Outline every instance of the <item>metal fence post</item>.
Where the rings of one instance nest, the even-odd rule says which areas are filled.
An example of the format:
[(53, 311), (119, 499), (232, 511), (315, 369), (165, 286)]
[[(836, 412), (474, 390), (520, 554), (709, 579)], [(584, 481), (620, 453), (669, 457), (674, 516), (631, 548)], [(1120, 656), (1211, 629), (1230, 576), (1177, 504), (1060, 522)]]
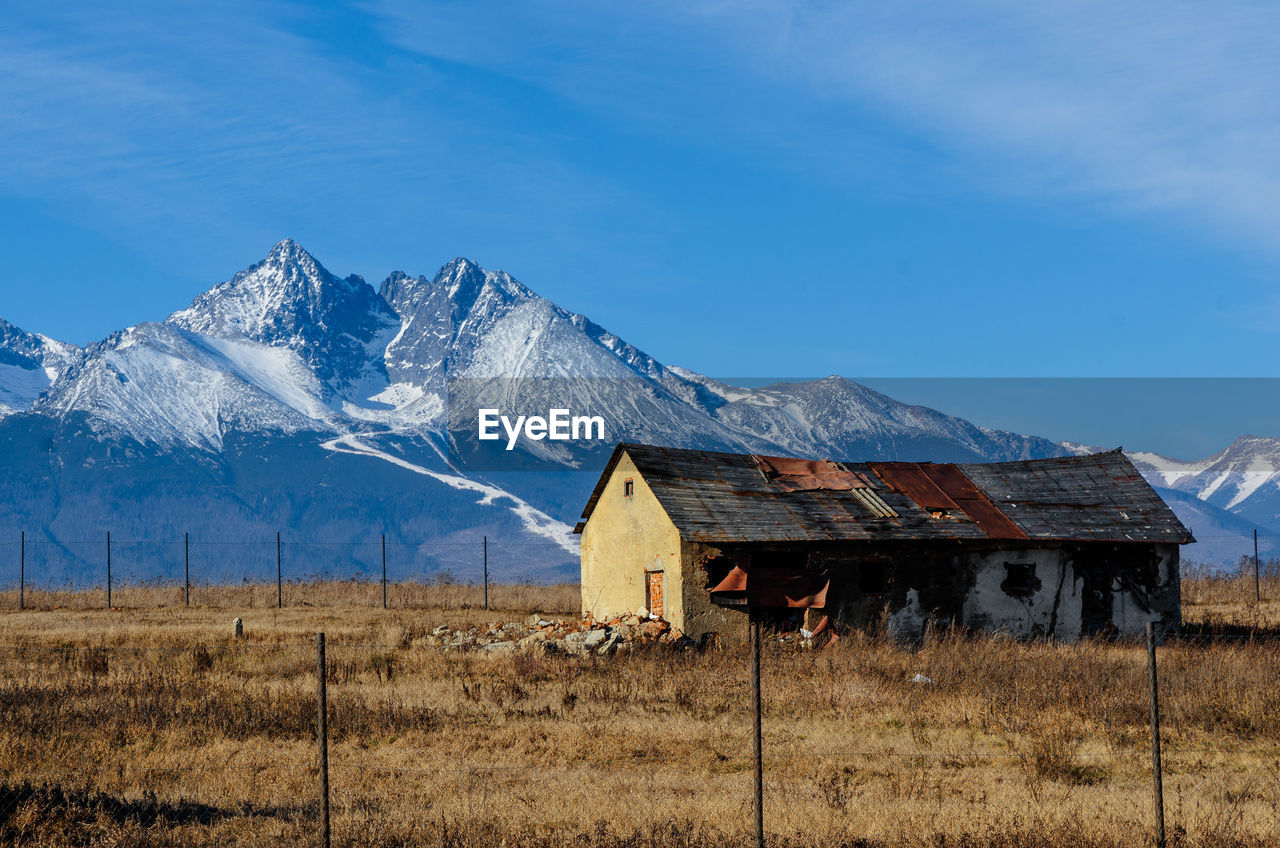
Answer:
[(277, 535), (277, 607), (282, 609), (282, 564), (281, 541), (281, 535), (278, 530)]
[(1166, 842), (1160, 735), (1155, 633), (1155, 624), (1149, 621), (1146, 625), (1146, 632), (1150, 702), (1150, 718), (1152, 738), (1153, 799), (1155, 811), (1156, 835), (1156, 848), (1165, 848)]
[(112, 607), (112, 583), (111, 560), (111, 542), (110, 533), (108, 530), (107, 535), (107, 560), (106, 564), (107, 568), (107, 607), (110, 611)]
[(489, 591), (488, 572), (487, 549), (487, 536), (483, 536), (483, 580), (484, 592), (483, 609), (487, 611), (489, 608)]
[(25, 531), (21, 531), (20, 544), (20, 579), (19, 608), (24, 610), (25, 606)]
[(320, 825), (320, 845), (324, 848), (330, 848), (330, 812), (327, 725), (327, 683), (325, 641), (325, 634), (319, 631), (316, 636), (318, 678), (317, 682), (318, 704), (317, 728), (318, 738), (321, 816)]
[(761, 662), (761, 645), (760, 624), (757, 612), (750, 610), (750, 633), (753, 728), (752, 742), (753, 746), (754, 781), (753, 812), (754, 841), (757, 848), (764, 848), (763, 799), (762, 724), (762, 707), (760, 670)]
[(190, 603), (190, 579), (189, 568), (190, 564), (189, 549), (189, 533), (184, 533), (184, 575), (185, 591), (184, 600), (185, 606), (189, 607)]
[(381, 538), (382, 574), (382, 607), (385, 611), (387, 607), (387, 579), (386, 556), (386, 538), (384, 533)]
[(1255, 601), (1260, 603), (1260, 566), (1258, 550), (1258, 533), (1256, 527), (1253, 531), (1254, 553), (1255, 579)]

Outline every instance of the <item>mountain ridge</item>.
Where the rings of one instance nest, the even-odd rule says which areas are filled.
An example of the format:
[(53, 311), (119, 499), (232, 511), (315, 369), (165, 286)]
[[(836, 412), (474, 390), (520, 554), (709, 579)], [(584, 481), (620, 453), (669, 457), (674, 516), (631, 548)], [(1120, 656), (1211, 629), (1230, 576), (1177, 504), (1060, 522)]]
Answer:
[(1151, 452), (1132, 452), (1130, 456), (1143, 473), (1167, 488), (1193, 495), (1199, 499), (1232, 512), (1264, 526), (1280, 526), (1280, 439), (1253, 435), (1241, 435), (1221, 451), (1203, 459), (1189, 461), (1174, 459)]
[(67, 370), (75, 367), (83, 354), (83, 350), (74, 345), (56, 340), (44, 335), (31, 333), (0, 317), (0, 418), (29, 409)]
[[(616, 441), (643, 441), (699, 448), (849, 459), (988, 461), (1062, 455), (1070, 449), (1045, 439), (988, 428), (923, 406), (906, 405), (842, 376), (753, 388), (735, 387), (680, 366), (668, 366), (579, 313), (562, 308), (507, 274), (457, 256), (429, 278), (393, 270), (376, 288), (358, 275), (336, 277), (298, 243), (285, 238), (261, 260), (199, 294), (163, 322), (136, 324), (83, 348), (56, 347), (14, 327), (11, 357), (31, 365), (42, 348), (54, 364), (37, 393), (28, 387), (3, 422), (15, 444), (54, 442), (63, 454), (122, 469), (189, 463), (221, 480), (217, 505), (237, 514), (259, 495), (236, 486), (250, 455), (271, 464), (274, 448), (309, 468), (283, 469), (280, 480), (326, 479), (312, 472), (334, 462), (381, 480), (389, 474), (425, 505), (459, 515), (458, 532), (511, 532), (563, 554), (572, 547), (563, 538), (588, 487), (580, 479)], [(547, 441), (526, 444), (521, 455), (550, 474), (532, 478), (475, 451), (473, 409), (482, 402), (529, 414), (560, 405), (605, 418), (608, 443), (574, 448)], [(320, 532), (327, 517), (313, 508), (310, 492), (275, 488), (292, 529)], [(89, 485), (126, 488), (67, 462), (59, 466), (57, 484), (80, 494)], [(354, 480), (352, 495), (372, 532), (379, 499), (397, 497)], [(174, 529), (193, 518), (135, 495)], [(40, 520), (60, 533), (85, 524), (79, 517), (50, 515)], [(174, 499), (198, 504), (200, 480), (193, 474), (191, 488)], [(129, 503), (113, 489), (104, 498)], [(11, 521), (22, 505), (9, 505)]]

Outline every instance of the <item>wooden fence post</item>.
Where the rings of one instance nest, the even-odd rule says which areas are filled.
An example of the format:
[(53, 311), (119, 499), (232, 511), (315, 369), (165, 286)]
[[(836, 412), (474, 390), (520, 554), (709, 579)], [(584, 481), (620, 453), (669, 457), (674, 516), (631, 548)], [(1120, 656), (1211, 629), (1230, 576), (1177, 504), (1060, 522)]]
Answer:
[(25, 531), (21, 531), (20, 544), (20, 581), (19, 608), (24, 610), (25, 606)]
[(277, 607), (282, 609), (282, 564), (281, 541), (281, 535), (278, 530), (277, 535)]
[(184, 560), (185, 606), (189, 607), (190, 603), (190, 580), (189, 567), (190, 563), (189, 550), (189, 533), (184, 533)]
[(1162, 780), (1162, 764), (1159, 719), (1159, 711), (1155, 632), (1155, 624), (1149, 621), (1146, 625), (1146, 632), (1150, 702), (1150, 719), (1152, 739), (1153, 800), (1155, 813), (1156, 835), (1156, 848), (1165, 848), (1166, 842), (1164, 803)]
[(382, 575), (382, 608), (387, 610), (387, 576), (386, 553), (386, 537), (383, 533), (381, 539)]
[(483, 609), (487, 611), (489, 608), (489, 589), (488, 570), (487, 547), (487, 536), (483, 536), (483, 584), (484, 588)]
[(107, 568), (107, 607), (110, 611), (112, 607), (112, 582), (111, 559), (111, 542), (110, 533), (108, 530), (107, 535), (107, 560), (106, 564)]

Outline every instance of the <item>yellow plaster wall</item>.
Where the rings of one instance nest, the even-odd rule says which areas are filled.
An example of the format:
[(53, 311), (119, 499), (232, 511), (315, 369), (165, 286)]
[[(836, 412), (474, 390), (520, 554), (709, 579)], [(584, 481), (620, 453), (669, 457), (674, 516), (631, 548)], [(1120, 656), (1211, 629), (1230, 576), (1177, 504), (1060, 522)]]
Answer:
[[(646, 605), (645, 571), (662, 570), (665, 575), (665, 618), (675, 627), (684, 629), (683, 601), (684, 595), (681, 583), (681, 542), (678, 531), (628, 455), (624, 453), (620, 458), (590, 518), (583, 529), (581, 541), (581, 574), (582, 610), (600, 619), (629, 614)], [(633, 496), (624, 497), (624, 482), (629, 476), (634, 482)]]

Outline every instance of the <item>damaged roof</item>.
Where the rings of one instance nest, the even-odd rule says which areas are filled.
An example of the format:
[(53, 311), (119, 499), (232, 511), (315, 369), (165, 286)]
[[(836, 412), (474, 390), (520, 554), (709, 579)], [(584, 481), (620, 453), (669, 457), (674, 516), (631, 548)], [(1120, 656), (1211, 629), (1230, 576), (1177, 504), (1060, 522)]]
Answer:
[(1190, 543), (1195, 538), (1119, 449), (1090, 455), (996, 463), (837, 462), (679, 449), (623, 442), (617, 445), (584, 511), (583, 522), (590, 518), (619, 459), (627, 454), (685, 540), (705, 542), (951, 540), (1089, 541)]

